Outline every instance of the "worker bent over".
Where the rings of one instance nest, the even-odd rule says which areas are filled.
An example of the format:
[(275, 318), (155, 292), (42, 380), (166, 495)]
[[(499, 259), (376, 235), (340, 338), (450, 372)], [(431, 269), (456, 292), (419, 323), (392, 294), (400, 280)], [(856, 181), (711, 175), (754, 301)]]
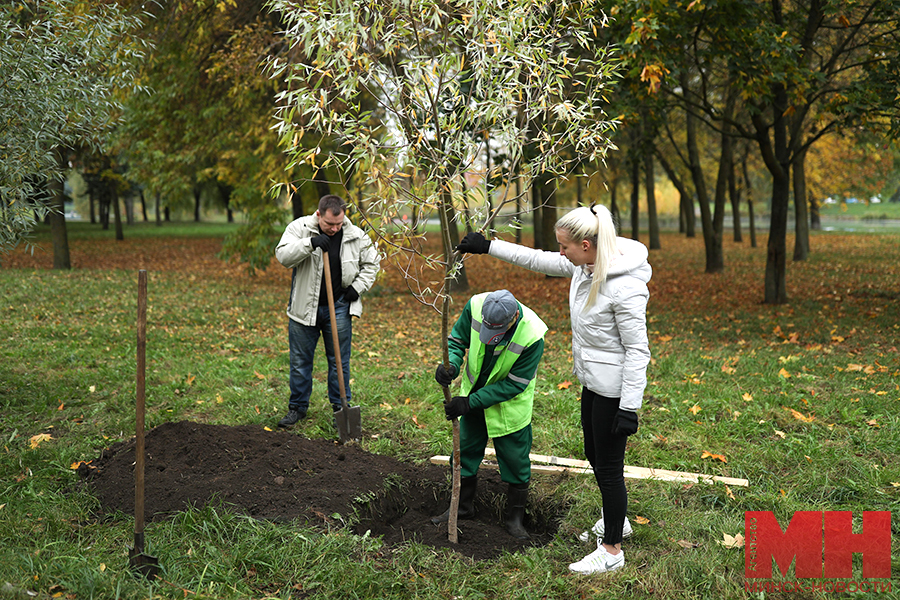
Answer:
[[(493, 439), (502, 481), (508, 483), (506, 525), (509, 533), (519, 539), (529, 539), (523, 524), (531, 474), (530, 453), (532, 442), (532, 414), (537, 368), (543, 353), (546, 325), (532, 310), (518, 302), (508, 290), (475, 295), (466, 304), (449, 337), (449, 368), (439, 363), (435, 375), (436, 382), (447, 387), (459, 374), (465, 357), (465, 368), (462, 374), (460, 394), (444, 406), (447, 420), (460, 417), (460, 455), (461, 481), (458, 519), (473, 518), (478, 469), (483, 459), (488, 438)], [(431, 520), (434, 524), (446, 523), (449, 518), (449, 510)]]

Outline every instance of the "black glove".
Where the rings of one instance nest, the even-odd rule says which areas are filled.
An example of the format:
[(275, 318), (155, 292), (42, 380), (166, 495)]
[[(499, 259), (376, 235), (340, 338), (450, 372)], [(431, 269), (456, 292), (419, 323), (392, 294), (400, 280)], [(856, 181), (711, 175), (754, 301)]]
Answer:
[(638, 429), (638, 417), (636, 412), (622, 409), (618, 409), (613, 421), (612, 432), (614, 435), (625, 436), (629, 436), (635, 433)]
[(351, 286), (349, 286), (343, 290), (342, 295), (345, 301), (349, 303), (353, 302), (359, 298), (359, 293)]
[(435, 374), (435, 379), (441, 386), (445, 387), (449, 386), (458, 374), (458, 370), (452, 363), (449, 365), (449, 369), (445, 367), (443, 363), (438, 363)]
[(460, 417), (468, 413), (470, 409), (468, 396), (454, 396), (449, 403), (444, 404), (445, 415), (447, 420), (452, 420), (453, 418)]
[(314, 249), (320, 249), (324, 252), (329, 251), (331, 238), (325, 233), (322, 233), (318, 235), (311, 238), (311, 244)]
[(486, 239), (482, 234), (475, 232), (467, 234), (456, 247), (456, 250), (462, 253), (479, 254), (488, 254), (491, 242), (492, 241)]

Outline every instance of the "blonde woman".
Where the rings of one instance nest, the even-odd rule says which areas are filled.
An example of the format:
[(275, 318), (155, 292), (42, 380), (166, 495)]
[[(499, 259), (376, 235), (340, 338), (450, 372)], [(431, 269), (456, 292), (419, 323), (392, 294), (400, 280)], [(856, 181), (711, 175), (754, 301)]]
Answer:
[(469, 233), (456, 248), (461, 252), (489, 255), (530, 270), (550, 275), (572, 277), (569, 294), (574, 372), (582, 384), (581, 415), (585, 454), (591, 465), (601, 493), (603, 508), (601, 517), (591, 529), (598, 537), (596, 550), (568, 567), (576, 573), (602, 573), (625, 567), (622, 537), (632, 532), (627, 519), (627, 492), (624, 480), (624, 456), (627, 438), (638, 430), (637, 410), (641, 407), (650, 355), (646, 324), (646, 308), (649, 296), (647, 285), (652, 273), (646, 247), (638, 241), (618, 237), (610, 212), (603, 206), (577, 207), (559, 219), (555, 227), (560, 252), (541, 251), (500, 240), (488, 240), (478, 233)]

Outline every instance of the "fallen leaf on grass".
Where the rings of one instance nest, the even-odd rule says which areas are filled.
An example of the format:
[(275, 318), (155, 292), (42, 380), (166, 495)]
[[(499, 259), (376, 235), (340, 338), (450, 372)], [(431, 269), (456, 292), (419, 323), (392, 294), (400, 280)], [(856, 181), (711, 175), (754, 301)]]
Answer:
[(725, 488), (726, 494), (730, 499), (735, 500), (736, 500), (735, 496), (734, 495), (730, 488), (726, 484)]
[(743, 535), (739, 533), (734, 536), (732, 536), (726, 533), (723, 533), (723, 540), (716, 541), (718, 544), (723, 546), (727, 548), (740, 548), (744, 547), (745, 540)]
[(264, 430), (269, 432), (273, 431), (270, 427), (266, 426), (264, 426)]
[(58, 411), (62, 411), (64, 408), (64, 403), (61, 402), (57, 409)]
[(752, 394), (748, 393), (744, 393), (742, 396), (742, 398), (743, 400), (748, 402), (753, 400), (753, 398)]
[(426, 428), (426, 425), (419, 423), (419, 422), (414, 414), (412, 418), (412, 419), (418, 428), (422, 429)]
[(701, 459), (710, 458), (721, 461), (722, 462), (727, 463), (727, 459), (724, 455), (709, 453), (711, 452), (704, 451), (701, 456)]
[(572, 384), (573, 383), (567, 380), (563, 382), (558, 384), (557, 387), (560, 390), (568, 389)]
[[(896, 487), (900, 487), (900, 482), (890, 482), (891, 486)], [(0, 506), (1, 509), (3, 507), (1, 506)]]
[[(85, 465), (90, 467), (90, 463), (93, 461), (76, 461), (71, 464), (70, 467), (71, 470), (77, 470), (81, 465)], [(92, 467), (90, 468), (94, 468), (96, 467)]]
[(393, 406), (385, 402), (384, 402), (380, 404), (380, 407), (386, 410), (393, 410)]
[(635, 515), (634, 520), (637, 524), (646, 525), (650, 523), (649, 519), (646, 518), (641, 516), (636, 516)]
[(880, 427), (880, 424), (877, 423), (876, 419), (873, 419), (866, 421), (867, 424), (873, 427)]
[(786, 433), (782, 431), (776, 429), (774, 433), (779, 437), (783, 439), (786, 437)]
[(787, 407), (782, 407), (791, 412), (795, 419), (805, 422), (813, 422), (816, 418), (812, 415), (808, 416), (794, 409)]
[[(186, 385), (191, 387), (195, 379), (195, 376), (189, 375), (187, 379), (186, 380)], [(258, 372), (257, 375), (259, 376)], [(260, 378), (262, 378), (261, 375)]]
[(53, 439), (50, 434), (38, 434), (31, 437), (30, 440), (30, 448), (35, 449), (42, 443)]
[(778, 373), (778, 375), (786, 379), (791, 377), (791, 374), (783, 368), (782, 367)]
[(262, 380), (266, 379), (264, 378), (266, 377), (258, 372), (259, 371), (254, 371), (255, 376), (259, 379)]
[(688, 409), (691, 413), (695, 415), (703, 409), (696, 404), (689, 409)]
[(687, 549), (691, 549), (699, 547), (700, 545), (699, 543), (695, 543), (689, 542), (685, 540), (678, 540), (676, 543), (683, 548)]

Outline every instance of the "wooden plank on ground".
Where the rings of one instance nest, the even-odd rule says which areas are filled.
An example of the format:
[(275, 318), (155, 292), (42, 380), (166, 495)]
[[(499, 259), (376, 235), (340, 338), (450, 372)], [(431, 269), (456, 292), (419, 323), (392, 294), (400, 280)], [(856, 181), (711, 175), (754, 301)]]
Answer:
[[(749, 487), (749, 481), (745, 479), (716, 476), (690, 472), (683, 472), (625, 465), (624, 476), (631, 479), (657, 480), (664, 481), (700, 483), (721, 483), (741, 487)], [(532, 472), (545, 473), (555, 473), (566, 472), (582, 474), (593, 473), (588, 461), (536, 454), (530, 454)], [(433, 464), (449, 464), (449, 457), (435, 456), (430, 459)], [(498, 468), (497, 463), (486, 460), (481, 464), (488, 468)], [(486, 447), (485, 455), (490, 456), (495, 456), (495, 449)], [(546, 465), (533, 463), (550, 463)]]

